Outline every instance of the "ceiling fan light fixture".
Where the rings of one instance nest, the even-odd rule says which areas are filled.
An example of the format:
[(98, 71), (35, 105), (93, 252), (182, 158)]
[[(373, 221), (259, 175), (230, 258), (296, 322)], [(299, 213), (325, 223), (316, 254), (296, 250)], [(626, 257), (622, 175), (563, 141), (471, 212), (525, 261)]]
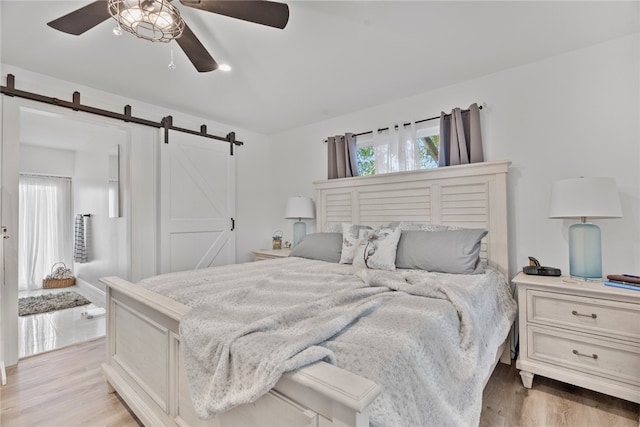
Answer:
[(122, 29), (138, 37), (155, 42), (167, 42), (179, 38), (182, 34), (185, 24), (178, 10), (166, 0), (108, 0), (108, 9), (109, 13), (118, 23)]

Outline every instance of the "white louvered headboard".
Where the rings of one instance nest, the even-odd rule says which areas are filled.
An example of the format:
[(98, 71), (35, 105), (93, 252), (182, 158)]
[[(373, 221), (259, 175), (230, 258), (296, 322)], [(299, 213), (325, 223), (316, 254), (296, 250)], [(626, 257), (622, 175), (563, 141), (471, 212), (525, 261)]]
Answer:
[(321, 231), (327, 223), (351, 222), (375, 227), (395, 221), (406, 221), (486, 229), (490, 231), (482, 242), (481, 257), (490, 265), (497, 267), (506, 277), (510, 277), (508, 247), (507, 174), (510, 161), (495, 161), (402, 173), (398, 173), (320, 181), (314, 183), (316, 190), (317, 228)]

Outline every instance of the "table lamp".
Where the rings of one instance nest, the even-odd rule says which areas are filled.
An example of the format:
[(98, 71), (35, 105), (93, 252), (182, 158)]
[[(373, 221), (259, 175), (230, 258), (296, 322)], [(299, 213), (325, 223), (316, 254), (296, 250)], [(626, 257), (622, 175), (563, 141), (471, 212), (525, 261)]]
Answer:
[(569, 227), (569, 234), (570, 276), (587, 280), (602, 278), (601, 236), (600, 228), (596, 225), (587, 222), (587, 218), (617, 218), (622, 217), (622, 209), (615, 179), (599, 177), (593, 178), (583, 178), (559, 180), (552, 185), (549, 206), (548, 218), (580, 218), (582, 222), (574, 224)]
[(293, 230), (294, 230), (292, 247), (295, 247), (306, 234), (306, 223), (301, 220), (304, 219), (311, 219), (315, 217), (315, 213), (313, 201), (309, 198), (305, 197), (290, 197), (287, 201), (285, 212), (285, 219), (299, 219), (294, 224)]

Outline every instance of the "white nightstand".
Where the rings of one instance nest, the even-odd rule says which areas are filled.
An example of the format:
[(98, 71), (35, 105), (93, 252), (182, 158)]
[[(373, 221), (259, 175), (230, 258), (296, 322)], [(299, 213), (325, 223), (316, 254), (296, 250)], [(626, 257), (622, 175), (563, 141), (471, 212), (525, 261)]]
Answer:
[(291, 249), (280, 249), (276, 250), (270, 249), (260, 249), (252, 251), (254, 255), (256, 261), (271, 259), (278, 258), (283, 258), (288, 257), (291, 252)]
[(533, 376), (537, 374), (635, 402), (640, 403), (640, 291), (630, 290), (606, 286), (601, 282), (586, 282), (567, 277), (550, 277), (527, 275), (521, 272), (513, 280), (518, 289), (520, 349), (516, 365), (519, 370), (525, 388), (532, 388)]

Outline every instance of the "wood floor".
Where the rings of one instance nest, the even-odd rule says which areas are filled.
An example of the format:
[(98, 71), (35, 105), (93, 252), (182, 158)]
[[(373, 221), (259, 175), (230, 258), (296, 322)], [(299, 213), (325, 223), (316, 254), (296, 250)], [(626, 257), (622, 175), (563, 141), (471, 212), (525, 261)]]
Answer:
[(627, 401), (539, 376), (534, 377), (532, 390), (524, 388), (514, 362), (510, 365), (498, 364), (484, 391), (480, 427), (615, 427), (640, 427), (640, 405)]
[(96, 340), (22, 359), (17, 366), (7, 368), (7, 385), (0, 387), (0, 426), (8, 427), (127, 426), (136, 426), (140, 425), (117, 395), (108, 393), (100, 368), (105, 355), (104, 337)]
[[(0, 389), (0, 423), (1, 427), (140, 426), (139, 422), (116, 395), (107, 393), (100, 369), (100, 364), (104, 357), (104, 338), (21, 360), (18, 366), (8, 369), (8, 384)], [(640, 412), (640, 405), (626, 401), (540, 377), (535, 377), (533, 390), (524, 389), (514, 365), (508, 366), (499, 364), (485, 390), (480, 427), (520, 426), (527, 427), (597, 426), (638, 427)]]

